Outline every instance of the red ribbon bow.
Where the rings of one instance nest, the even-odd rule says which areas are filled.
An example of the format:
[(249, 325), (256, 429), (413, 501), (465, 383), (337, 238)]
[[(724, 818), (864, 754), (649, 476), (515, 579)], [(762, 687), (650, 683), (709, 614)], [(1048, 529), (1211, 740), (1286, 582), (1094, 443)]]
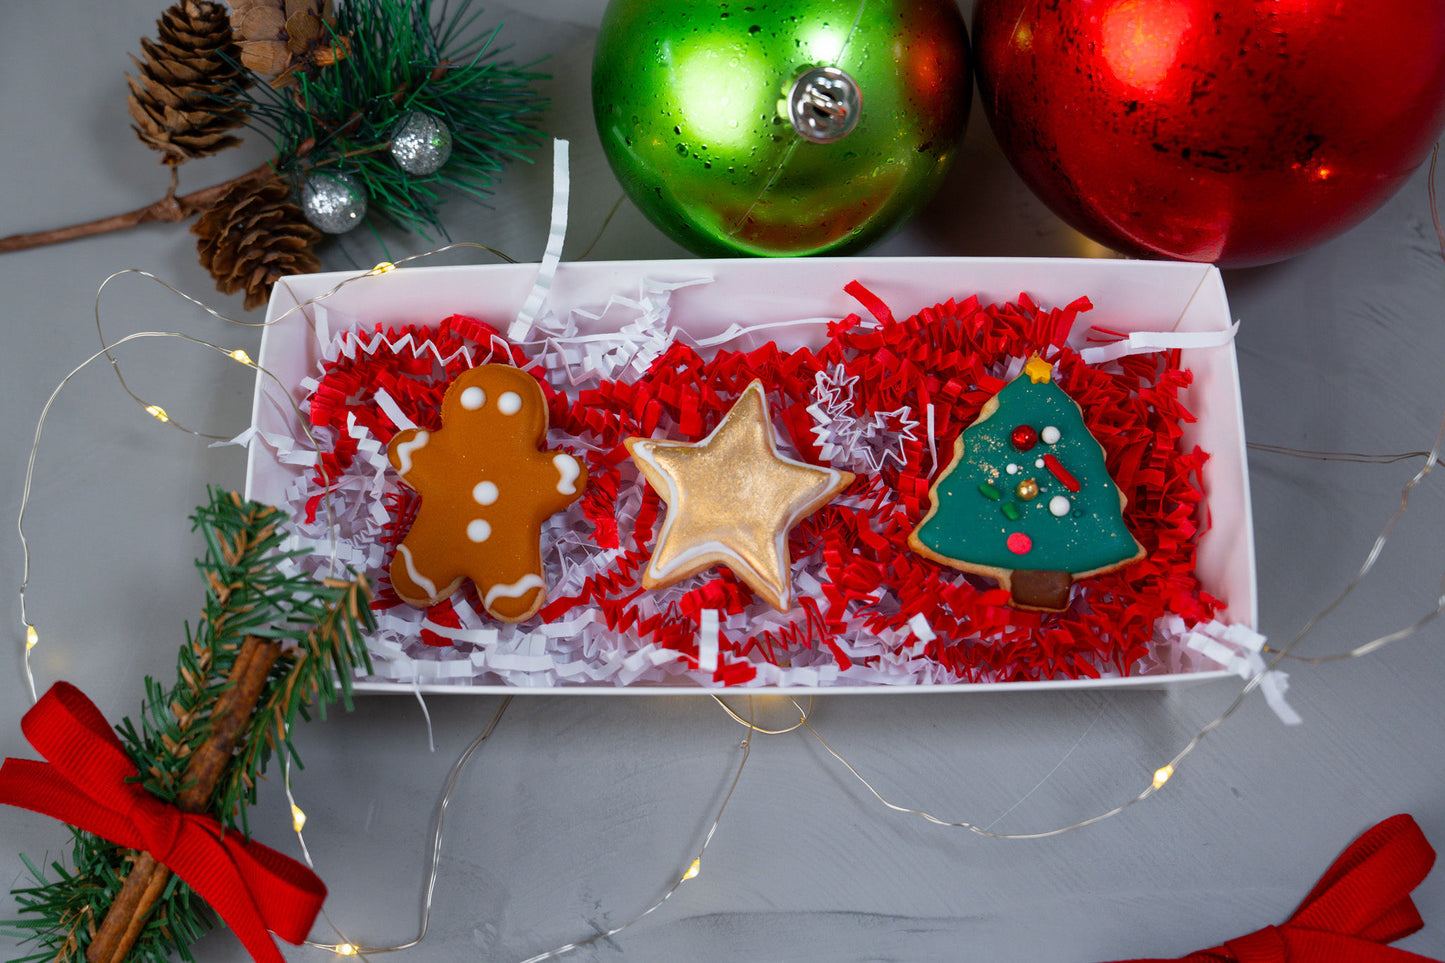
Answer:
[[(1198, 951), (1180, 959), (1193, 963), (1434, 963), (1429, 958), (1385, 945), (1417, 931), (1424, 925), (1409, 893), (1428, 875), (1436, 854), (1410, 815), (1401, 813), (1380, 822), (1357, 839), (1331, 866), (1290, 919), (1279, 926), (1270, 926), (1210, 949)], [(1158, 959), (1126, 961), (1130, 963), (1167, 963)]]
[(52, 816), (126, 848), (144, 850), (186, 882), (229, 925), (255, 960), (265, 963), (285, 963), (267, 930), (296, 945), (305, 939), (326, 895), (324, 883), (304, 865), (222, 826), (214, 817), (185, 813), (149, 793), (137, 782), (138, 770), (96, 706), (74, 686), (63, 682), (55, 684), (22, 718), (22, 729), (29, 742), (49, 763), (10, 758), (0, 766), (0, 802)]

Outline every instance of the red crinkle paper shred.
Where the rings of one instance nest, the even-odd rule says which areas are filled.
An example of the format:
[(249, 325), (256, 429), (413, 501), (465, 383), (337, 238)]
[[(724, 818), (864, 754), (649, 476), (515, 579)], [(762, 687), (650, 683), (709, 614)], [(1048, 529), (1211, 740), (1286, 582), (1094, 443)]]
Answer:
[[(664, 506), (649, 487), (635, 522), (619, 525), (618, 503), (626, 486), (638, 484), (623, 442), (634, 435), (697, 441), (713, 429), (751, 380), (762, 379), (778, 434), (807, 460), (819, 461), (809, 408), (819, 372), (853, 378), (853, 413), (863, 420), (907, 408), (919, 423), (913, 440), (901, 440), (902, 463), (887, 461), (880, 472), (860, 475), (847, 493), (795, 527), (789, 539), (794, 559), (816, 553), (827, 575), (818, 597), (800, 597), (784, 631), (723, 631), (714, 683), (749, 682), (761, 661), (780, 664), (799, 649), (829, 650), (840, 668), (880, 658), (850, 656), (838, 642), (847, 626), (868, 633), (903, 629), (921, 615), (936, 635), (922, 653), (960, 681), (1017, 681), (1127, 674), (1147, 652), (1157, 619), (1172, 612), (1191, 624), (1213, 617), (1219, 603), (1203, 591), (1194, 573), (1205, 452), (1183, 446), (1181, 425), (1193, 420), (1178, 395), (1192, 380), (1177, 351), (1127, 356), (1106, 369), (1085, 364), (1065, 343), (1087, 299), (1046, 311), (1022, 294), (1016, 304), (982, 305), (974, 297), (935, 304), (899, 321), (883, 302), (856, 282), (847, 287), (872, 320), (852, 315), (834, 324), (820, 349), (786, 352), (771, 343), (750, 351), (721, 350), (709, 358), (675, 340), (636, 381), (605, 381), (572, 397), (548, 386), (539, 364), (484, 321), (453, 315), (435, 328), (382, 328), (353, 336), (364, 341), (383, 334), (388, 345), (329, 361), (310, 401), (312, 422), (335, 430), (336, 446), (323, 454), (317, 482), (344, 469), (357, 450), (347, 425), (360, 424), (384, 444), (397, 430), (374, 400), (381, 387), (417, 426), (435, 429), (444, 388), (462, 369), (486, 362), (512, 363), (537, 374), (549, 404), (553, 448), (575, 435), (597, 448), (583, 453), (591, 480), (580, 506), (597, 545), (623, 552), (575, 594), (551, 600), (535, 618), (557, 621), (582, 606), (593, 607), (608, 627), (673, 650), (696, 667), (699, 612), (741, 613), (751, 594), (725, 567), (694, 576), (695, 588), (655, 615), (643, 614), (640, 581)], [(1023, 612), (1008, 606), (1008, 593), (986, 578), (963, 575), (910, 552), (906, 539), (929, 508), (929, 484), (950, 460), (954, 441), (1006, 382), (1007, 363), (1035, 353), (1054, 364), (1058, 384), (1082, 409), (1085, 422), (1105, 451), (1109, 473), (1128, 498), (1125, 520), (1147, 555), (1123, 569), (1087, 580), (1087, 598), (1064, 613)], [(395, 501), (389, 547), (394, 548), (415, 513), (415, 496), (405, 490)], [(437, 626), (458, 624), (449, 602), (427, 612)], [(384, 584), (376, 605), (402, 605)], [(427, 629), (426, 644), (448, 645), (446, 638)], [(923, 415), (932, 405), (933, 441)]]

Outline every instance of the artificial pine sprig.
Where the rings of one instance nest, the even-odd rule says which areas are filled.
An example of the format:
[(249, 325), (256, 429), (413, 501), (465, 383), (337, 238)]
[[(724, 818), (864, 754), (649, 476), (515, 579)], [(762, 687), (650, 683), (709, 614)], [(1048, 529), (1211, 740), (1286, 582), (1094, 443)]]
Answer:
[[(164, 152), (172, 171), (171, 186), (163, 198), (136, 210), (71, 226), (0, 237), (0, 253), (27, 249), (159, 221), (176, 223), (194, 218), (201, 263), (226, 294), (244, 290), (246, 310), (264, 303), (281, 276), (317, 270), (318, 229), (335, 230), (317, 211), (304, 212), (301, 189), (312, 176), (341, 173), (358, 179), (369, 211), (411, 232), (443, 234), (438, 207), (449, 193), (485, 202), (504, 163), (525, 156), (542, 139), (534, 127), (547, 103), (532, 86), (546, 75), (501, 58), (497, 28), (481, 30), (470, 0), (347, 0), (333, 16), (329, 0), (235, 0), (229, 25), (209, 0), (177, 0), (159, 24), (162, 33), (164, 60), (132, 94), (132, 109), (146, 144)], [(255, 169), (211, 187), (179, 194), (177, 165), (234, 144), (229, 126), (244, 116), (247, 126), (272, 140), (275, 156)], [(408, 173), (390, 153), (392, 139), (407, 118), (419, 112), (444, 125), (451, 136), (450, 159), (430, 173)], [(187, 110), (167, 113), (166, 105), (182, 99)], [(279, 69), (276, 77), (258, 73), (252, 66)], [(165, 67), (173, 60), (186, 66), (180, 74)], [(202, 67), (208, 82), (193, 84)]]
[[(200, 622), (179, 651), (176, 684), (168, 689), (148, 676), (139, 724), (126, 717), (116, 727), (149, 791), (186, 809), (186, 795), (197, 793), (197, 771), (215, 768), (212, 762), (196, 763), (209, 752), (218, 752), (222, 768), (201, 795), (201, 806), (225, 825), (247, 830), (246, 809), (255, 799), (255, 787), (273, 751), (296, 757), (289, 730), (296, 717), (307, 718), (307, 706), (324, 707), (340, 698), (349, 709), (352, 676), (357, 667), (371, 668), (362, 638), (372, 623), (365, 581), (317, 580), (297, 572), (291, 560), (301, 552), (285, 550), (280, 511), (214, 490), (209, 501), (192, 518), (207, 547), (197, 566), (208, 588)], [(24, 960), (80, 961), (136, 867), (153, 862), (89, 834), (75, 831), (69, 869), (57, 860), (49, 878), (27, 860), (34, 884), (15, 891), (23, 918), (6, 923), (6, 929), (39, 948)], [(190, 960), (189, 945), (212, 926), (204, 905), (181, 880), (170, 877), (127, 958), (160, 963), (177, 951)], [(224, 708), (250, 684), (256, 711), (246, 704), (243, 717)], [(218, 728), (230, 725), (236, 730), (217, 751)]]
[[(477, 34), (470, 0), (444, 10), (434, 23), (428, 0), (372, 0), (340, 6), (333, 33), (349, 40), (349, 55), (326, 69), (299, 75), (295, 86), (278, 91), (264, 83), (234, 88), (235, 109), (250, 113), (250, 126), (266, 131), (277, 143), (277, 171), (298, 181), (314, 170), (354, 174), (364, 184), (371, 210), (411, 231), (441, 230), (437, 210), (444, 190), (485, 200), (504, 159), (526, 159), (525, 151), (540, 141), (533, 125), (545, 105), (531, 85), (544, 76), (498, 57), (502, 51), (494, 46), (500, 27)], [(430, 175), (407, 174), (388, 154), (390, 138), (407, 116), (419, 109), (446, 123), (453, 136), (452, 156), (442, 168)]]
[[(8, 963), (80, 963), (100, 921), (120, 891), (133, 862), (124, 849), (89, 834), (72, 830), (71, 867), (57, 859), (49, 865), (50, 875), (21, 854), (33, 884), (13, 891), (24, 918), (5, 922), (3, 929), (22, 943), (33, 943), (35, 951), (12, 959)], [(153, 915), (148, 919), (130, 953), (135, 963), (170, 963), (177, 955), (187, 963), (195, 961), (189, 947), (214, 927), (207, 905), (187, 886), (172, 877)]]

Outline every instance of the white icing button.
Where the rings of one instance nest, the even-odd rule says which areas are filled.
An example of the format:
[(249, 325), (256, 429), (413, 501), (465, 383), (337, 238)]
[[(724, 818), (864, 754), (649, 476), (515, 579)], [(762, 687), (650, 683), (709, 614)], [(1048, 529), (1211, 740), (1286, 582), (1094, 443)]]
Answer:
[(483, 519), (475, 519), (468, 524), (467, 529), (467, 534), (469, 539), (474, 542), (479, 543), (486, 541), (490, 537), (491, 531), (491, 527), (487, 521)]
[(1072, 507), (1069, 499), (1062, 495), (1054, 495), (1049, 502), (1049, 511), (1055, 516), (1062, 517), (1069, 513)]
[(1057, 443), (1061, 436), (1059, 429), (1054, 426), (1046, 426), (1040, 433), (1041, 440), (1047, 444), (1053, 445)]
[(503, 393), (498, 400), (498, 408), (504, 415), (512, 415), (521, 410), (522, 405), (522, 401), (519, 395), (515, 392), (508, 391)]
[(481, 408), (485, 404), (486, 398), (484, 391), (479, 387), (473, 386), (465, 389), (461, 395), (461, 403), (463, 407), (468, 410), (476, 410)]
[(1035, 467), (1040, 469), (1045, 467), (1045, 463), (1043, 458), (1040, 458), (1035, 461)]
[(488, 481), (482, 481), (475, 486), (473, 490), (473, 496), (475, 501), (482, 505), (491, 505), (498, 499), (498, 489), (494, 482)]
[(1014, 463), (1009, 463), (1006, 467), (1007, 473), (1011, 475), (1018, 473), (1020, 469), (1018, 465)]

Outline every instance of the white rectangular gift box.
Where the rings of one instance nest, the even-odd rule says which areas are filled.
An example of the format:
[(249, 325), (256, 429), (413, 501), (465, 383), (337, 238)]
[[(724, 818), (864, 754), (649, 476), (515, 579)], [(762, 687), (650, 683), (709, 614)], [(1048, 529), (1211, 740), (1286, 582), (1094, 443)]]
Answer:
[[(682, 285), (671, 291), (670, 322), (697, 338), (713, 337), (734, 326), (778, 325), (727, 344), (743, 351), (773, 339), (785, 350), (822, 343), (828, 321), (864, 311), (843, 287), (857, 279), (901, 318), (939, 302), (976, 295), (983, 304), (1015, 301), (1022, 292), (1043, 308), (1063, 307), (1083, 295), (1095, 305), (1076, 322), (1070, 346), (1087, 348), (1092, 324), (1129, 334), (1136, 350), (1184, 344), (1181, 363), (1194, 377), (1180, 399), (1198, 420), (1183, 426), (1185, 448), (1199, 446), (1210, 454), (1201, 477), (1206, 494), (1196, 571), (1204, 590), (1225, 604), (1218, 620), (1240, 630), (1252, 630), (1257, 620), (1255, 559), (1238, 373), (1229, 310), (1220, 274), (1212, 265), (1099, 259), (933, 258), (819, 258), (815, 259), (695, 260), (562, 263), (551, 284), (542, 313), (577, 320), (581, 334), (601, 333), (619, 322), (605, 308), (613, 297), (636, 298), (644, 281)], [(358, 278), (345, 272), (284, 278), (275, 287), (261, 344), (246, 488), (247, 498), (280, 505), (286, 488), (311, 468), (279, 461), (274, 448), (261, 439), (286, 436), (303, 443), (295, 412), (305, 397), (304, 379), (317, 377), (324, 342), (344, 329), (413, 324), (433, 326), (451, 314), (468, 314), (505, 332), (532, 292), (540, 270), (535, 264), (400, 269)], [(1234, 674), (1196, 653), (1186, 661), (1194, 671), (1112, 678), (975, 684), (795, 686), (762, 691), (837, 693), (1007, 690), (1172, 685)], [(399, 692), (701, 693), (720, 691), (679, 676), (678, 684), (481, 686), (423, 677), (406, 680), (360, 680), (360, 691)], [(1197, 647), (1220, 658), (1221, 646), (1207, 642)]]

